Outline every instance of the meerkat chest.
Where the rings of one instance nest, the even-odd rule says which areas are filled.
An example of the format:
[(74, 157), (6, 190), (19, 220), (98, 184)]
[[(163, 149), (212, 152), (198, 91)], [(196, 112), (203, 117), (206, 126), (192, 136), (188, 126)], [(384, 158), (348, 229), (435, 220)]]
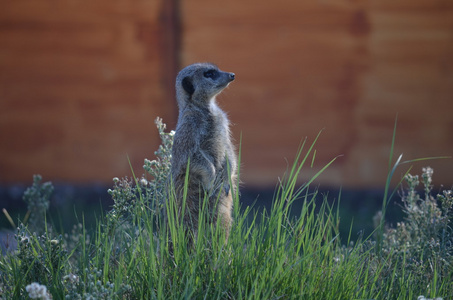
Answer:
[(227, 140), (229, 139), (228, 134), (228, 121), (226, 117), (224, 112), (217, 107), (212, 108), (206, 116), (205, 133), (203, 136), (201, 144), (201, 148), (208, 153), (213, 159), (215, 165), (219, 165), (222, 163), (225, 156), (226, 146)]

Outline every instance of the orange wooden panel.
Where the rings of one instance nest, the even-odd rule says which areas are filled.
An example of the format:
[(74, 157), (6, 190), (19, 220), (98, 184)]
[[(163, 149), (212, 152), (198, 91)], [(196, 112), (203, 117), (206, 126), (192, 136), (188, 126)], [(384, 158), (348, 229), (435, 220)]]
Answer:
[(164, 41), (166, 30), (163, 20), (163, 1), (100, 1), (90, 2), (68, 1), (63, 2), (47, 1), (11, 1), (3, 4), (0, 13), (0, 136), (0, 182), (30, 181), (34, 173), (41, 173), (45, 179), (81, 182), (111, 182), (112, 177), (129, 175), (128, 154), (137, 173), (142, 174), (143, 158), (153, 158), (160, 141), (153, 121), (158, 115), (171, 124), (175, 119), (175, 103), (171, 96), (166, 80), (168, 72), (174, 77), (173, 71), (164, 64), (168, 50)]
[[(319, 168), (338, 155), (343, 155), (318, 180), (321, 184), (352, 187), (377, 187), (385, 183), (394, 119), (399, 114), (396, 153), (405, 153), (404, 159), (441, 155), (453, 155), (453, 117), (451, 113), (453, 106), (453, 47), (453, 6), (444, 2), (433, 2), (428, 0), (385, 2), (379, 4), (363, 3), (359, 1), (328, 1), (314, 2), (292, 1), (251, 1), (219, 3), (205, 0), (182, 1), (183, 37), (182, 58), (185, 65), (197, 61), (213, 61), (225, 70), (235, 72), (237, 80), (219, 98), (220, 103), (230, 115), (236, 140), (242, 135), (242, 178), (246, 185), (273, 185), (287, 167), (286, 159), (291, 163), (300, 140), (307, 135), (312, 142), (319, 130), (325, 128), (316, 146), (317, 150), (315, 167)], [(424, 162), (415, 166), (416, 173), (425, 164), (433, 165), (438, 183), (451, 184), (452, 160)], [(308, 167), (303, 173), (303, 181), (313, 175), (315, 171)]]

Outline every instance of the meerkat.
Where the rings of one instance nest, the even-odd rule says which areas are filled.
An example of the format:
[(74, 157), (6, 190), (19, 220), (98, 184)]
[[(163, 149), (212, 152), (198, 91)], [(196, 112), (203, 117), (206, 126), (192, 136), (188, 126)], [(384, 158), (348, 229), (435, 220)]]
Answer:
[(176, 194), (177, 207), (181, 212), (187, 166), (189, 166), (184, 222), (196, 236), (197, 232), (199, 211), (204, 197), (208, 197), (208, 208), (213, 221), (219, 220), (226, 231), (227, 239), (232, 221), (232, 212), (233, 200), (232, 195), (236, 193), (237, 158), (231, 138), (227, 114), (216, 104), (216, 96), (235, 79), (235, 74), (221, 71), (216, 65), (208, 63), (197, 63), (188, 66), (180, 71), (176, 78), (176, 94), (179, 113), (172, 150), (171, 169), (171, 176)]

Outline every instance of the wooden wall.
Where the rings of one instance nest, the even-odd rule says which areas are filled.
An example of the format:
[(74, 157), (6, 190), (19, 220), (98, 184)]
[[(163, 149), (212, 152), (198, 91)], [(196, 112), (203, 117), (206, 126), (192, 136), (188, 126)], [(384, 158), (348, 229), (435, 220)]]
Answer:
[(144, 157), (152, 157), (159, 144), (157, 133), (153, 122), (156, 115), (174, 123), (175, 113), (175, 103), (166, 93), (174, 84), (174, 72), (168, 62), (176, 64), (168, 46), (168, 31), (164, 1), (10, 1), (2, 5), (0, 12), (0, 138), (2, 144), (0, 150), (1, 182), (30, 181), (32, 174), (39, 173), (48, 179), (81, 182), (110, 182), (114, 176), (130, 175), (127, 154), (132, 161), (135, 169), (141, 174)]
[[(304, 177), (308, 178), (337, 155), (343, 155), (317, 180), (325, 185), (370, 188), (384, 185), (395, 118), (398, 113), (398, 127), (395, 150), (397, 154), (404, 153), (403, 159), (453, 154), (453, 2), (413, 1), (267, 1), (251, 0), (219, 6), (215, 1), (199, 0), (195, 1), (183, 1), (184, 26), (182, 59), (184, 63), (201, 60), (216, 61), (226, 70), (236, 72), (237, 79), (220, 99), (235, 124), (233, 131), (237, 139), (242, 134), (243, 179), (246, 184), (271, 183), (286, 170), (286, 157), (291, 165), (300, 140), (308, 135), (310, 143), (320, 130), (324, 129), (316, 147), (317, 168), (303, 170)], [(450, 186), (453, 180), (452, 171), (453, 164), (451, 160), (416, 163), (414, 172), (419, 172), (427, 163), (435, 169), (435, 182)]]
[[(292, 160), (300, 142), (306, 135), (310, 144), (320, 130), (324, 129), (316, 145), (316, 162), (314, 168), (306, 168), (303, 173), (306, 179), (337, 155), (343, 155), (317, 180), (319, 184), (357, 188), (381, 187), (385, 178), (395, 116), (399, 114), (395, 153), (404, 153), (404, 159), (453, 154), (453, 1), (414, 0), (365, 2), (361, 1), (239, 1), (219, 2), (203, 0), (183, 1), (148, 0), (134, 1), (98, 1), (92, 2), (43, 0), (39, 1), (8, 1), (0, 12), (0, 183), (29, 182), (33, 173), (40, 173), (47, 179), (87, 183), (95, 181), (109, 183), (112, 177), (130, 175), (126, 154), (131, 158), (136, 172), (140, 174), (144, 157), (151, 158), (159, 143), (153, 120), (158, 115), (173, 129), (177, 114), (172, 92), (176, 68), (198, 61), (213, 61), (225, 70), (236, 73), (237, 80), (217, 99), (233, 121), (233, 134), (238, 142), (242, 134), (242, 178), (245, 186), (274, 186)], [(435, 184), (452, 185), (453, 160), (428, 162), (434, 168)], [(415, 165), (416, 172), (427, 163)]]

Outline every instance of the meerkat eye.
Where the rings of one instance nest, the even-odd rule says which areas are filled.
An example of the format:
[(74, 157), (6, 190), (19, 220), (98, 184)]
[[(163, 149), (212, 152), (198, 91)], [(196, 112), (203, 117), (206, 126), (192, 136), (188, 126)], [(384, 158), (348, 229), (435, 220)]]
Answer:
[(214, 79), (218, 77), (218, 71), (217, 71), (213, 69), (209, 70), (205, 72), (204, 73), (204, 77)]

